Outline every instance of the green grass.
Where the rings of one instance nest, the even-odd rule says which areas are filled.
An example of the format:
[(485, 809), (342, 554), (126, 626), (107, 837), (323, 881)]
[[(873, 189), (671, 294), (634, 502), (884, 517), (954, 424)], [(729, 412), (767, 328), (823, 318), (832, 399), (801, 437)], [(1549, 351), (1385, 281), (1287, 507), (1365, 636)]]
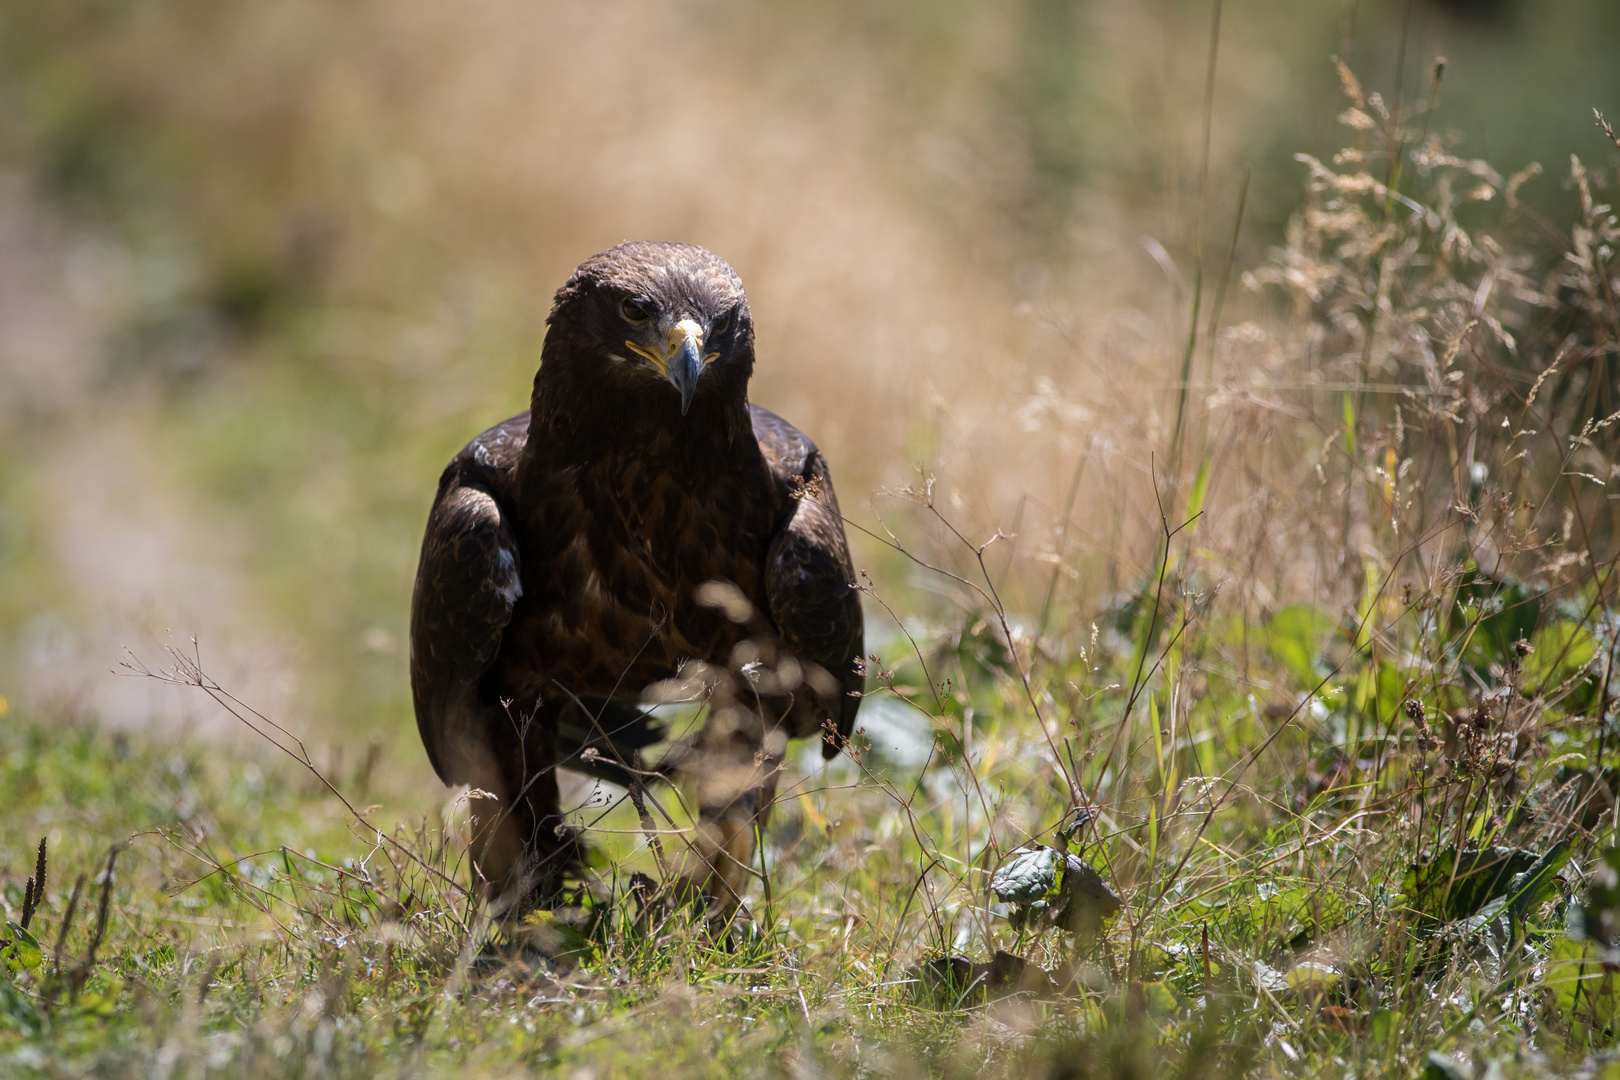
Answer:
[[(944, 464), (881, 528), (851, 497), (870, 601), (870, 699), (851, 751), (823, 769), (814, 746), (792, 757), (742, 921), (715, 931), (648, 891), (664, 872), (638, 817), (614, 792), (576, 792), (594, 855), (567, 904), (496, 931), (464, 888), (464, 806), (433, 782), (410, 730), (399, 639), (425, 488), (450, 446), (504, 412), (527, 379), (539, 330), (532, 289), (514, 287), (446, 322), (448, 341), (412, 361), (406, 324), (363, 312), (421, 307), (373, 251), (377, 281), (308, 295), (237, 266), (226, 241), (199, 262), (221, 279), (188, 301), (233, 325), (208, 373), (163, 372), (188, 322), (174, 298), (130, 312), (126, 368), (110, 367), (108, 397), (146, 378), (153, 458), (222, 519), (254, 569), (248, 621), (292, 628), (309, 654), (287, 725), (344, 739), (375, 729), (380, 750), (323, 742), (315, 759), (218, 688), (198, 705), (238, 714), (240, 739), (106, 729), (82, 709), (27, 712), (20, 692), (0, 727), (0, 1076), (786, 1075), (799, 1076), (1619, 1076), (1620, 737), (1612, 675), (1620, 639), (1620, 511), (1608, 492), (1619, 450), (1620, 232), (1607, 175), (1576, 163), (1557, 219), (1515, 201), (1527, 181), (1447, 154), (1456, 143), (1426, 112), (1438, 93), (1369, 95), (1345, 71), (1345, 146), (1314, 161), (1285, 246), (1238, 277), (1259, 297), (1197, 327), (1206, 381), (1118, 404), (1113, 367), (1163, 368), (1153, 344), (1108, 346), (1101, 361), (1067, 339), (1051, 364), (1098, 376), (1097, 410), (1006, 376), (1005, 411), (1030, 435), (993, 475), (1023, 493), (1006, 531), (959, 521), (1012, 501), (960, 499), (974, 473), (949, 459), (953, 401), (890, 420), (918, 457)], [(184, 149), (93, 104), (127, 97), (92, 58), (135, 55), (113, 36), (87, 51), (71, 18), (54, 34), (89, 102), (64, 124), (57, 183), (117, 218), (142, 201), (125, 190)], [(0, 621), (10, 632), (61, 594), (44, 528), (52, 494), (28, 471), (20, 425), (0, 448)], [(991, 888), (1021, 847), (1057, 842), (1058, 830), (1123, 902), (1101, 926), (1072, 932)], [(1043, 451), (1028, 404), (1050, 406), (1056, 482), (1045, 507), (1026, 471)], [(660, 846), (677, 851), (690, 818), (669, 788), (655, 793)], [(1074, 180), (1061, 122), (1030, 130), (1057, 148), (1036, 164), (1058, 188)], [(1079, 98), (1052, 90), (1045, 60), (1031, 75), (1029, 108), (1071, 109)], [(276, 202), (264, 192), (212, 197), (221, 219)], [(197, 207), (171, 209), (197, 236), (224, 236)], [(37, 912), (28, 883), (42, 836), (49, 856)], [(1058, 910), (1078, 872), (1031, 890)], [(975, 983), (1023, 962), (1022, 983)], [(1187, 475), (1162, 475), (1168, 445)]]
[[(876, 665), (873, 697), (899, 703), (936, 742), (926, 768), (896, 764), (896, 705), (868, 704), (884, 722), (830, 769), (793, 775), (771, 825), (747, 925), (712, 934), (682, 911), (632, 896), (630, 873), (657, 869), (628, 807), (599, 820), (593, 868), (566, 907), (534, 915), (496, 940), (464, 891), (456, 804), (422, 794), (415, 767), (387, 761), (325, 781), (266, 742), (207, 743), (15, 716), (0, 736), (0, 857), (13, 927), (40, 836), (50, 844), (45, 898), (26, 938), (13, 929), (0, 988), (0, 1061), (9, 1075), (505, 1075), (525, 1069), (616, 1075), (1304, 1075), (1413, 1076), (1428, 1068), (1430, 1051), (1514, 1075), (1554, 1074), (1603, 1061), (1617, 1022), (1612, 982), (1582, 930), (1614, 915), (1598, 861), (1614, 805), (1589, 779), (1615, 775), (1614, 731), (1584, 718), (1602, 689), (1612, 616), (1578, 593), (1519, 599), (1541, 614), (1524, 625), (1489, 601), (1518, 587), (1462, 578), (1425, 604), (1376, 599), (1357, 617), (1289, 607), (1246, 634), (1239, 618), (1200, 615), (1196, 596), (1156, 621), (1149, 587), (1079, 654), (1018, 660), (981, 628), (946, 628)], [(1072, 846), (1122, 894), (1125, 908), (1094, 937), (1014, 925), (988, 888), (989, 871), (1030, 837), (1047, 841), (1069, 807), (1071, 769), (1101, 811)], [(984, 961), (1001, 948), (1052, 973), (1033, 996), (918, 980), (919, 965), (953, 952)], [(103, 941), (86, 968), (107, 849), (119, 846)], [(1470, 672), (1495, 672), (1508, 697), (1470, 690)], [(63, 919), (78, 875), (84, 890), (64, 940)], [(1157, 675), (1130, 691), (1141, 658)]]

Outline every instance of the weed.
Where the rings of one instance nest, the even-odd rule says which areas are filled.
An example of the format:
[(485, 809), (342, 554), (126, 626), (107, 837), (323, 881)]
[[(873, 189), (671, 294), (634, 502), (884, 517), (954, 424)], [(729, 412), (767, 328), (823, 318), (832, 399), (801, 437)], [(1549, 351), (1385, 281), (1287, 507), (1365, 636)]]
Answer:
[[(1122, 528), (1107, 556), (1118, 593), (1094, 609), (1074, 599), (1100, 546), (1076, 502), (1089, 463), (1124, 453), (1091, 430), (1050, 529), (977, 530), (957, 508), (950, 479), (926, 473), (855, 530), (939, 601), (915, 617), (864, 576), (874, 622), (863, 725), (828, 766), (813, 746), (784, 779), (743, 918), (718, 930), (656, 892), (691, 815), (652, 784), (591, 794), (576, 814), (596, 848), (557, 908), (499, 922), (479, 902), (463, 860), (466, 792), (434, 806), (366, 754), (352, 781), (204, 671), (196, 649), (128, 671), (197, 692), (253, 734), (254, 750), (21, 718), (0, 731), (0, 865), (25, 865), (41, 828), (34, 874), (4, 888), (9, 919), (0, 960), (0, 1064), (18, 1074), (494, 1075), (519, 1070), (860, 1075), (1547, 1075), (1609, 1068), (1614, 1041), (1620, 754), (1614, 692), (1620, 513), (1609, 494), (1620, 432), (1619, 226), (1595, 173), (1571, 159), (1577, 225), (1564, 237), (1518, 199), (1536, 170), (1505, 176), (1430, 128), (1444, 69), (1434, 68), (1427, 97), (1383, 99), (1340, 64), (1348, 144), (1330, 158), (1305, 157), (1306, 195), (1283, 246), (1242, 275), (1258, 320), (1219, 331), (1237, 240), (1204, 324), (1210, 374), (1192, 382), (1203, 298), (1199, 266), (1171, 430), (1142, 440), (1141, 473), (1154, 501), (1139, 560)], [(1054, 423), (1091, 423), (1052, 393)], [(387, 815), (350, 792), (394, 802)]]

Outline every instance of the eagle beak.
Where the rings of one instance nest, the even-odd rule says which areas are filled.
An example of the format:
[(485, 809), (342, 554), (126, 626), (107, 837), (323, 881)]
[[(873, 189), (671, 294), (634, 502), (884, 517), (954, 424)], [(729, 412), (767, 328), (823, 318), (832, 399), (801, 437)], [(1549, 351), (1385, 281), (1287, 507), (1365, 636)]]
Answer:
[(681, 411), (682, 417), (688, 413), (698, 380), (704, 366), (702, 351), (703, 329), (692, 319), (682, 319), (673, 329), (671, 335), (671, 354), (668, 359), (666, 374), (668, 379), (680, 394)]
[(670, 329), (667, 344), (655, 352), (632, 340), (625, 340), (626, 347), (647, 360), (673, 385), (680, 395), (682, 416), (687, 415), (699, 377), (704, 367), (718, 357), (718, 353), (703, 354), (702, 350), (706, 329), (691, 318), (683, 318)]

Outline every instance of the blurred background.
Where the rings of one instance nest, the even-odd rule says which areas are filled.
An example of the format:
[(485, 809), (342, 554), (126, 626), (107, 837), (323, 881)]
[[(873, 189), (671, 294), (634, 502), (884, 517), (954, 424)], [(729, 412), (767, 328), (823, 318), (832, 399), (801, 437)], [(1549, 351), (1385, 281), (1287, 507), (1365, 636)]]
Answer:
[[(1226, 0), (1213, 85), (1207, 179), (1200, 182), (1213, 7), (1209, 0), (832, 0), (822, 3), (347, 0), (14, 0), (0, 8), (0, 691), (12, 711), (227, 731), (211, 702), (113, 672), (126, 645), (147, 660), (196, 640), (204, 666), (239, 697), (323, 746), (378, 739), (421, 768), (405, 676), (407, 611), (421, 529), (443, 462), (475, 432), (526, 407), (551, 293), (582, 258), (630, 237), (699, 242), (732, 261), (750, 293), (761, 355), (752, 397), (808, 430), (830, 457), (846, 516), (867, 527), (924, 530), (900, 489), (937, 476), (936, 498), (966, 535), (993, 546), (1013, 608), (1032, 619), (1057, 588), (1062, 617), (1083, 625), (1151, 569), (1159, 536), (1152, 476), (1165, 468), (1200, 249), (1208, 290), (1229, 276), (1222, 326), (1262, 326), (1278, 304), (1240, 283), (1283, 239), (1302, 202), (1305, 153), (1325, 158), (1344, 142), (1338, 55), (1387, 102), (1430, 96), (1437, 57), (1448, 62), (1428, 125), (1461, 133), (1454, 149), (1508, 173), (1542, 162), (1518, 198), (1557, 231), (1577, 213), (1565, 177), (1571, 152), (1609, 169), (1616, 151), (1591, 122), (1594, 105), (1620, 118), (1620, 4), (1595, 0)], [(942, 601), (889, 550), (857, 536), (857, 558), (898, 613), (926, 620)], [(1244, 354), (1199, 346), (1197, 408), (1216, 379), (1246, 378)]]

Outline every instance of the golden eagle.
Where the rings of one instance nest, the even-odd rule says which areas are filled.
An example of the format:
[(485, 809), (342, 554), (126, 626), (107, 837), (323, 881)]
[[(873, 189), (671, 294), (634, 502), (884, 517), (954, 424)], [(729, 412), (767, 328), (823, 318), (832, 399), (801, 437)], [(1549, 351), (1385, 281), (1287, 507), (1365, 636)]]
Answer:
[(474, 872), (494, 894), (550, 896), (579, 853), (579, 840), (563, 823), (555, 769), (563, 766), (629, 785), (641, 774), (639, 751), (667, 735), (638, 705), (649, 685), (680, 677), (707, 687), (709, 716), (684, 753), (667, 756), (697, 787), (700, 828), (680, 876), (722, 905), (735, 904), (774, 792), (788, 738), (824, 732), (826, 757), (836, 755), (860, 705), (863, 619), (844, 531), (825, 459), (810, 439), (786, 421), (748, 401), (755, 332), (741, 281), (725, 260), (692, 244), (631, 242), (582, 263), (554, 297), (529, 410), (485, 431), (465, 446), (443, 471), (427, 526), (412, 603), (410, 675), (419, 731), (438, 776), (490, 794), (472, 799)]

